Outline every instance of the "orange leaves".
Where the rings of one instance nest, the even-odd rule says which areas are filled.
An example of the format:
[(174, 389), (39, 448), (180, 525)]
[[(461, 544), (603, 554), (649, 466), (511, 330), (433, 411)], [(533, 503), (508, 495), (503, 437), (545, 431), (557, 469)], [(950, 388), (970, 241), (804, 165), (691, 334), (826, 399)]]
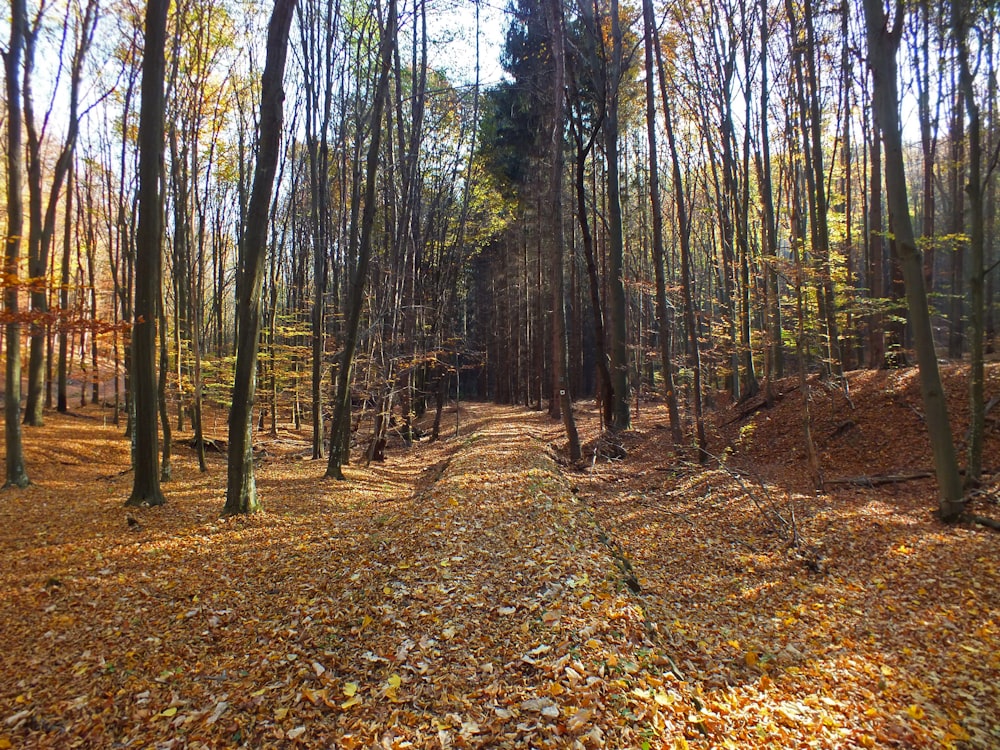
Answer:
[[(220, 460), (204, 478), (182, 452), (176, 461), (171, 506), (140, 511), (143, 534), (128, 534), (119, 508), (125, 481), (77, 460), (78, 481), (54, 474), (26, 491), (25, 500), (4, 497), (4, 511), (18, 521), (0, 527), (0, 580), (8, 611), (0, 611), (0, 747), (59, 745), (66, 736), (84, 736), (97, 747), (116, 741), (151, 747), (177, 736), (190, 746), (413, 747), (721, 748), (818, 747), (991, 747), (997, 706), (995, 674), (1000, 667), (1000, 585), (992, 542), (966, 530), (937, 527), (920, 502), (875, 495), (795, 496), (798, 531), (807, 544), (822, 542), (828, 573), (808, 570), (725, 473), (668, 466), (655, 434), (629, 433), (629, 459), (573, 477), (577, 498), (543, 447), (559, 427), (531, 414), (469, 405), (481, 432), (456, 442), (416, 447), (389, 467), (353, 467), (352, 482), (335, 490), (308, 475), (309, 462), (275, 459), (262, 466), (258, 481), (269, 511), (255, 518), (218, 521)], [(50, 439), (50, 464), (90, 451), (127, 463), (127, 444), (111, 429), (91, 446)], [(595, 529), (595, 519), (629, 556), (644, 589), (631, 595)], [(413, 488), (424, 467), (451, 458), (436, 483)], [(779, 473), (766, 479), (779, 507), (793, 496)]]

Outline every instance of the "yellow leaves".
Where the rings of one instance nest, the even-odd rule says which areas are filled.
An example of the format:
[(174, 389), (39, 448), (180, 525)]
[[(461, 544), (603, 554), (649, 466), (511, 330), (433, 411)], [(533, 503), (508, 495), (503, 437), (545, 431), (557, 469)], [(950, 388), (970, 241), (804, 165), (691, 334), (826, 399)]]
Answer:
[(342, 689), (344, 696), (349, 697), (347, 698), (353, 697), (357, 694), (359, 686), (356, 682), (348, 682), (344, 684)]
[(944, 741), (952, 741), (967, 742), (972, 739), (971, 735), (961, 726), (955, 722), (951, 722), (948, 726), (948, 730)]
[(5, 736), (0, 736), (0, 750), (10, 750), (13, 746), (10, 739)]
[(347, 700), (341, 703), (340, 708), (346, 710), (350, 708), (361, 703), (363, 701), (359, 695), (354, 695)]
[(915, 704), (911, 704), (906, 709), (906, 714), (911, 718), (915, 720), (923, 720), (926, 716), (925, 711), (919, 706)]
[(171, 706), (161, 711), (157, 716), (162, 717), (169, 718), (174, 716), (177, 714), (178, 708), (175, 706)]
[(752, 650), (747, 652), (744, 656), (744, 661), (747, 666), (751, 668), (756, 667), (759, 662), (759, 654), (755, 651)]

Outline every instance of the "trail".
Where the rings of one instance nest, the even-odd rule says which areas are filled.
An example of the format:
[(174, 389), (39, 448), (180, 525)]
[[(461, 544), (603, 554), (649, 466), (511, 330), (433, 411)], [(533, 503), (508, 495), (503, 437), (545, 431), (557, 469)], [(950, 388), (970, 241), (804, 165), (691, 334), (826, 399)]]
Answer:
[[(257, 473), (267, 512), (248, 518), (220, 519), (222, 458), (215, 456), (208, 476), (195, 472), (193, 454), (177, 454), (167, 507), (134, 511), (141, 530), (129, 532), (121, 505), (131, 477), (102, 470), (73, 483), (57, 470), (35, 473), (33, 487), (4, 497), (4, 531), (0, 533), (0, 680), (0, 746), (276, 747), (290, 741), (305, 747), (640, 748), (645, 738), (681, 736), (691, 706), (666, 657), (648, 638), (642, 612), (583, 506), (547, 451), (555, 429), (543, 415), (471, 404), (457, 438), (413, 450), (380, 467), (349, 466), (346, 484), (321, 480), (317, 463), (277, 454), (278, 441)], [(69, 449), (56, 439), (61, 419), (52, 419), (50, 440), (29, 443), (29, 462), (41, 467), (46, 451)], [(44, 537), (18, 527), (17, 519), (47, 502)], [(89, 440), (106, 440), (120, 454), (121, 437), (111, 430)]]

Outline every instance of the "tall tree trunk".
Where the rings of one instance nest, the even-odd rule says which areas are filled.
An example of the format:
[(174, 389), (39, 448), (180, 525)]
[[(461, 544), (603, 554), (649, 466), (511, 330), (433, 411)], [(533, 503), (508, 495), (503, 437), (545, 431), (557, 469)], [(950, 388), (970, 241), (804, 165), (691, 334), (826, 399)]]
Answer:
[(950, 137), (951, 150), (949, 170), (951, 197), (951, 224), (949, 231), (952, 236), (952, 254), (949, 320), (948, 355), (950, 359), (961, 359), (965, 343), (964, 328), (964, 315), (965, 303), (964, 294), (965, 272), (964, 265), (966, 244), (965, 237), (965, 185), (963, 179), (965, 163), (964, 156), (964, 117), (962, 112), (965, 98), (964, 93), (960, 88), (956, 93)]
[[(886, 244), (883, 221), (883, 192), (881, 139), (878, 120), (873, 116), (871, 123), (870, 158), (868, 221), (868, 230), (866, 239), (868, 262), (869, 295), (881, 307), (886, 295), (885, 272), (884, 274)], [(884, 316), (881, 312), (872, 312), (868, 317), (869, 351), (868, 363), (870, 368), (875, 369), (885, 367), (887, 363), (885, 339)]]
[(21, 64), (27, 20), (24, 0), (11, 0), (10, 42), (4, 56), (7, 93), (7, 228), (4, 259), (5, 288), (4, 297), (4, 311), (9, 318), (5, 328), (6, 367), (5, 372), (4, 411), (6, 455), (6, 474), (5, 487), (25, 487), (30, 483), (25, 469), (20, 419), (21, 399), (21, 328), (18, 317), (19, 309), (19, 267), (20, 247), (23, 228), (23, 204), (21, 194), (23, 163), (21, 88)]
[(899, 111), (896, 60), (906, 7), (901, 1), (896, 5), (895, 21), (890, 29), (881, 0), (864, 0), (869, 65), (874, 81), (874, 110), (880, 125), (885, 149), (887, 198), (891, 223), (899, 249), (905, 283), (910, 318), (917, 354), (925, 417), (932, 449), (939, 488), (939, 516), (946, 521), (958, 520), (963, 510), (962, 491), (945, 398), (938, 369), (924, 282), (922, 260), (915, 242), (908, 206)]
[(685, 324), (688, 336), (688, 362), (693, 374), (692, 399), (696, 425), (696, 434), (699, 461), (704, 462), (708, 458), (702, 399), (702, 382), (698, 319), (694, 298), (694, 282), (692, 276), (693, 262), (691, 256), (691, 222), (682, 174), (682, 167), (674, 133), (670, 104), (667, 93), (666, 77), (659, 37), (654, 35), (654, 44), (664, 113), (665, 127), (672, 162), (675, 204), (680, 245), (680, 255)]
[(566, 374), (568, 351), (568, 340), (566, 335), (562, 185), (564, 161), (563, 153), (563, 137), (565, 121), (565, 74), (566, 62), (561, 0), (548, 0), (547, 7), (550, 27), (554, 73), (552, 83), (552, 118), (549, 148), (551, 161), (548, 189), (549, 230), (551, 247), (550, 256), (550, 281), (553, 306), (552, 319), (552, 400), (558, 402), (568, 442), (570, 461), (578, 461), (582, 456), (580, 442), (573, 413), (572, 399)]
[(166, 29), (168, 0), (149, 0), (147, 4), (141, 90), (140, 122), (138, 131), (139, 165), (138, 225), (136, 241), (135, 296), (133, 309), (132, 344), (132, 382), (135, 419), (133, 440), (134, 450), (134, 479), (132, 492), (125, 505), (159, 505), (165, 503), (159, 482), (156, 347), (156, 324), (161, 288), (162, 205), (160, 183), (164, 141), (164, 84)]
[(775, 215), (768, 117), (768, 105), (770, 90), (767, 65), (768, 57), (766, 52), (770, 35), (767, 0), (760, 0), (760, 40), (762, 53), (760, 59), (761, 80), (760, 97), (760, 151), (758, 171), (759, 175), (758, 185), (763, 207), (762, 221), (764, 236), (767, 344), (767, 386), (769, 399), (773, 394), (773, 381), (783, 376), (782, 333), (779, 277), (778, 272), (778, 241)]
[(69, 267), (71, 258), (73, 217), (74, 212), (73, 199), (76, 188), (74, 181), (75, 172), (71, 165), (67, 178), (65, 210), (65, 223), (60, 273), (59, 304), (61, 324), (58, 331), (57, 376), (57, 412), (64, 413), (68, 411), (67, 375), (69, 351), (68, 346), (68, 333), (66, 329), (69, 303)]
[[(23, 89), (25, 119), (28, 141), (29, 233), (29, 274), (31, 278), (30, 300), (33, 314), (30, 329), (28, 388), (24, 417), (25, 425), (41, 425), (43, 421), (47, 327), (45, 320), (49, 311), (47, 284), (51, 246), (55, 229), (60, 193), (71, 167), (79, 128), (79, 97), (84, 61), (92, 41), (98, 15), (96, 2), (88, 2), (79, 25), (79, 33), (69, 66), (70, 77), (69, 118), (67, 136), (52, 171), (47, 205), (43, 208), (42, 184), (43, 134), (37, 130), (33, 108), (31, 79), (34, 67), (35, 45), (43, 21), (41, 9), (34, 27), (26, 37)], [(70, 26), (67, 15), (66, 30)]]
[(958, 54), (960, 86), (963, 92), (969, 123), (969, 169), (966, 190), (969, 196), (970, 218), (969, 332), (970, 356), (969, 398), (970, 402), (970, 438), (968, 446), (965, 487), (977, 486), (981, 476), (985, 420), (984, 401), (984, 318), (985, 234), (981, 130), (980, 111), (975, 92), (973, 71), (968, 47), (969, 15), (969, 0), (952, 0), (952, 26)]
[(610, 0), (611, 51), (605, 83), (605, 113), (603, 125), (607, 176), (608, 226), (609, 253), (608, 258), (608, 300), (610, 370), (613, 391), (614, 421), (611, 427), (616, 431), (630, 429), (629, 368), (628, 351), (627, 302), (625, 288), (624, 232), (622, 215), (619, 148), (619, 109), (624, 53), (618, 0)]
[[(329, 459), (325, 477), (343, 479), (342, 467), (347, 459), (351, 409), (350, 389), (354, 356), (357, 346), (359, 329), (372, 246), (372, 236), (376, 206), (375, 195), (385, 107), (388, 96), (389, 82), (397, 25), (396, 0), (389, 0), (387, 21), (382, 33), (380, 48), (381, 66), (370, 119), (371, 137), (366, 162), (364, 205), (358, 245), (349, 249), (349, 256), (358, 258), (350, 291), (350, 302), (341, 362), (337, 375), (337, 388), (331, 432)], [(352, 232), (352, 240), (358, 236), (356, 232)]]
[(654, 268), (656, 292), (656, 315), (662, 372), (672, 436), (675, 446), (679, 446), (683, 439), (674, 381), (671, 346), (673, 318), (673, 307), (666, 297), (666, 289), (662, 210), (660, 194), (658, 156), (656, 143), (655, 96), (654, 85), (655, 75), (653, 45), (653, 37), (656, 32), (652, 0), (643, 0), (644, 42), (644, 53), (646, 84), (646, 114), (649, 161), (649, 186), (652, 221), (652, 257)]
[(275, 0), (268, 30), (266, 60), (262, 78), (257, 159), (245, 228), (240, 244), (241, 283), (238, 289), (238, 318), (237, 358), (229, 423), (229, 441), (226, 500), (222, 515), (254, 513), (260, 506), (254, 475), (252, 451), (252, 413), (256, 387), (256, 369), (261, 321), (261, 293), (268, 232), (269, 210), (279, 155), (283, 123), (283, 79), (291, 20), (294, 12), (295, 0)]

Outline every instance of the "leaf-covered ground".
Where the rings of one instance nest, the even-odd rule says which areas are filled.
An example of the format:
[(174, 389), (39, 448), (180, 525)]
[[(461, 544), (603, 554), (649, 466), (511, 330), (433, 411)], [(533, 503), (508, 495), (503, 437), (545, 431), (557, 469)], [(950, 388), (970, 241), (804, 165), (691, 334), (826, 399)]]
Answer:
[[(94, 408), (25, 432), (31, 488), (0, 493), (0, 747), (343, 747), (347, 748), (988, 747), (1000, 746), (1000, 578), (995, 534), (972, 526), (945, 527), (934, 521), (931, 479), (877, 486), (833, 485), (820, 494), (810, 489), (800, 437), (801, 398), (791, 393), (741, 420), (732, 409), (713, 414), (712, 451), (724, 461), (697, 467), (670, 451), (665, 412), (645, 403), (635, 430), (624, 436), (625, 459), (565, 466), (559, 426), (538, 413), (483, 405), (462, 405), (460, 431), (437, 443), (393, 448), (385, 465), (350, 466), (346, 483), (325, 481), (299, 435), (262, 436), (258, 478), (266, 513), (222, 520), (224, 459), (210, 454), (210, 472), (201, 476), (190, 448), (176, 447), (167, 507), (134, 511), (130, 527), (122, 504), (130, 488), (127, 441)], [(903, 372), (852, 375), (851, 403), (834, 391), (814, 390), (815, 431), (826, 478), (912, 472), (928, 468), (913, 375)], [(991, 473), (975, 510), (996, 517), (997, 479)], [(996, 473), (1000, 442), (994, 414), (985, 464)], [(590, 446), (600, 448), (592, 411), (585, 409), (580, 422)], [(960, 376), (950, 372), (956, 424), (962, 424)], [(986, 396), (1000, 392), (995, 369)]]

